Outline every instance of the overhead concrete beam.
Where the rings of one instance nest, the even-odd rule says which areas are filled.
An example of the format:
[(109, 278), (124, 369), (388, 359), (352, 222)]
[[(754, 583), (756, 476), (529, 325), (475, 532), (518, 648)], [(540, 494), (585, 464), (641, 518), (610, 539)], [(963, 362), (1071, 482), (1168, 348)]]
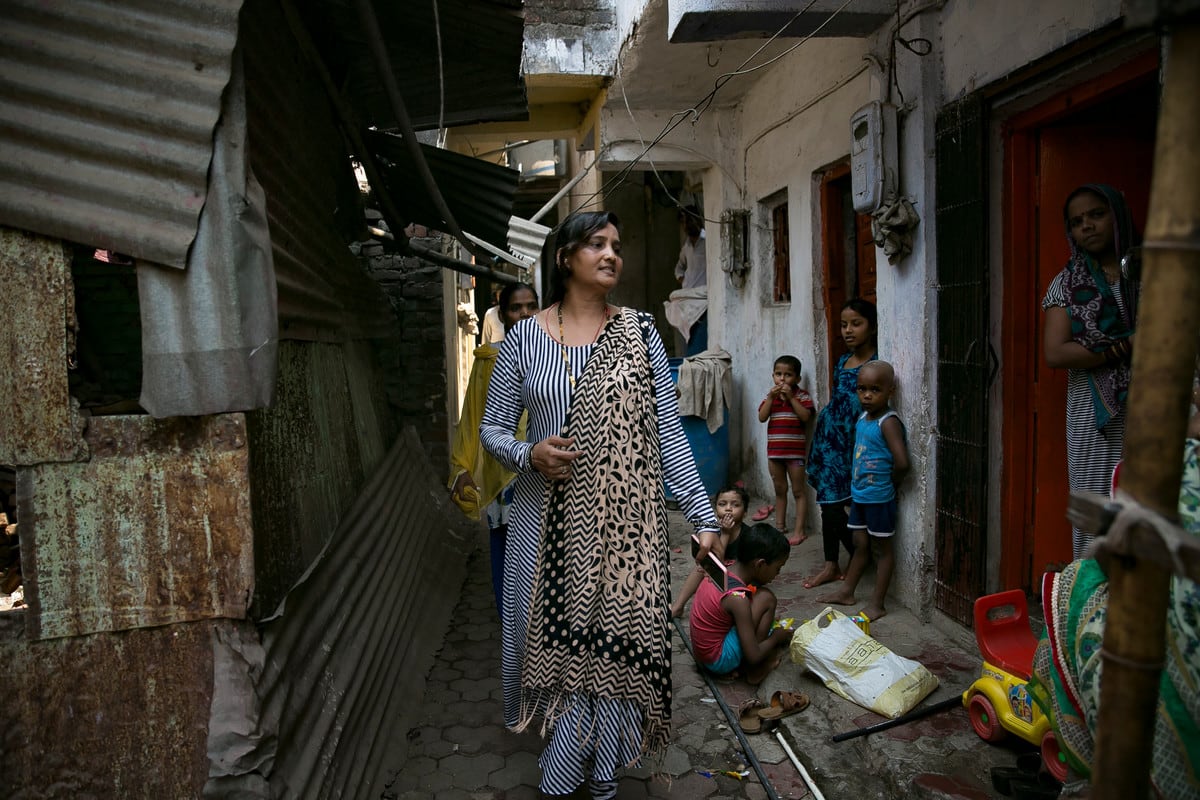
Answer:
[(856, 0), (851, 9), (838, 10), (844, 3), (840, 0), (817, 0), (805, 13), (799, 13), (811, 4), (805, 0), (668, 0), (668, 36), (671, 43), (713, 42), (735, 39), (771, 37), (784, 28), (781, 37), (804, 37), (820, 29), (817, 35), (823, 37), (867, 37), (896, 14), (893, 0)]

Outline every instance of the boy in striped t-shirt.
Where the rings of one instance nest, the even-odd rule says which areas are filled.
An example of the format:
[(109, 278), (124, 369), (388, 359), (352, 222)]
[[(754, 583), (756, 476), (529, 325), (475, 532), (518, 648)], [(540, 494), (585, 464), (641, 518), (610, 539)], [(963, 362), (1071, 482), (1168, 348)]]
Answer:
[[(775, 494), (774, 509), (777, 529), (786, 530), (787, 493), (789, 480), (796, 508), (794, 528), (787, 540), (794, 547), (805, 540), (806, 494), (806, 428), (815, 411), (811, 396), (799, 386), (802, 363), (792, 355), (783, 355), (775, 360), (773, 371), (773, 387), (759, 406), (759, 421), (767, 423), (767, 451), (769, 472), (773, 482)], [(769, 511), (760, 517), (756, 514), (755, 519), (765, 518)]]

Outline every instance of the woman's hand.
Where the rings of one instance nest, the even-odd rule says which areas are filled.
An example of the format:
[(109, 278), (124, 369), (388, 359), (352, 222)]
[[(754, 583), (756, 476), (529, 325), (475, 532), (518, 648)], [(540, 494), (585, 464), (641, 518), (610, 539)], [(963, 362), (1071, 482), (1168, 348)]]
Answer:
[(1091, 369), (1103, 366), (1107, 362), (1103, 353), (1095, 353), (1074, 341), (1071, 334), (1071, 323), (1069, 313), (1065, 307), (1052, 306), (1046, 309), (1043, 336), (1043, 347), (1046, 364), (1053, 368)]
[(710, 530), (698, 533), (697, 536), (700, 546), (696, 556), (696, 563), (699, 564), (705, 559), (710, 551), (714, 552), (719, 550), (719, 532)]
[(473, 478), (469, 472), (463, 471), (456, 479), (451, 489), (451, 495), (458, 503), (467, 502), (478, 503), (479, 496), (478, 491), (478, 487)]
[(549, 480), (565, 480), (570, 477), (572, 470), (572, 462), (581, 455), (583, 451), (574, 449), (575, 439), (556, 436), (551, 436), (536, 443), (531, 452), (531, 466)]

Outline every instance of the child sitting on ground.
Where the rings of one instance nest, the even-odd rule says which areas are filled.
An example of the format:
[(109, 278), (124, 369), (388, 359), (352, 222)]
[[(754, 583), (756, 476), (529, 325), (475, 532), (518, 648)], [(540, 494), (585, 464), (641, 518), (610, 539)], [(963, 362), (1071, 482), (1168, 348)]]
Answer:
[(779, 664), (793, 632), (787, 628), (774, 626), (777, 598), (766, 586), (776, 577), (788, 559), (790, 548), (785, 535), (767, 523), (760, 523), (746, 529), (737, 540), (737, 561), (728, 567), (727, 586), (723, 591), (710, 578), (702, 581), (691, 608), (689, 623), (694, 653), (701, 666), (716, 675), (740, 674), (750, 685), (757, 685)]
[[(740, 486), (730, 485), (721, 488), (717, 493), (714, 505), (717, 519), (721, 527), (719, 540), (713, 551), (720, 561), (728, 565), (737, 558), (736, 544), (741, 533), (749, 528), (742, 523), (750, 497), (746, 490)], [(683, 616), (685, 606), (700, 585), (705, 575), (701, 567), (697, 566), (689, 574), (678, 596), (673, 602), (671, 608), (672, 617), (678, 618)]]
[(897, 510), (896, 487), (909, 469), (904, 425), (889, 404), (895, 385), (894, 369), (888, 362), (876, 360), (865, 364), (859, 369), (857, 391), (863, 411), (856, 422), (851, 483), (851, 507), (848, 526), (853, 534), (855, 550), (840, 591), (818, 600), (834, 604), (849, 605), (855, 602), (854, 592), (869, 560), (869, 542), (878, 547), (876, 581), (870, 604), (859, 612), (872, 621), (886, 615), (885, 599), (894, 567), (893, 540)]
[[(769, 473), (772, 479), (775, 495), (774, 509), (777, 529), (786, 530), (789, 480), (795, 504), (795, 524), (788, 543), (796, 547), (808, 537), (805, 532), (807, 512), (806, 445), (806, 428), (816, 410), (811, 396), (799, 386), (801, 375), (801, 363), (795, 356), (783, 355), (774, 361), (772, 388), (760, 405), (758, 412), (759, 421), (767, 423), (767, 452)], [(768, 506), (754, 516), (755, 520), (765, 519), (772, 507)]]

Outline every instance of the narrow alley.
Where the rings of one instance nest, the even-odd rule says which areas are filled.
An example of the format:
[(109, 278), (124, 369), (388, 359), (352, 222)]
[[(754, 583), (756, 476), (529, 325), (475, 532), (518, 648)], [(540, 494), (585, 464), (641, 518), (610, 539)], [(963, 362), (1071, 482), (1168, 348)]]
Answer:
[[(409, 759), (382, 796), (390, 800), (531, 800), (538, 797), (540, 739), (535, 732), (511, 733), (503, 727), (499, 670), (500, 628), (493, 603), (484, 535), (468, 563), (466, 580), (443, 645), (428, 680), (417, 725), (408, 732)], [(883, 732), (835, 744), (830, 736), (880, 722), (884, 719), (837, 696), (787, 658), (756, 691), (765, 700), (776, 690), (802, 691), (813, 700), (808, 709), (783, 721), (781, 731), (825, 798), (885, 799), (922, 798), (977, 800), (1003, 796), (991, 789), (990, 767), (1013, 765), (1017, 753), (1033, 749), (1020, 744), (989, 745), (973, 733), (965, 710), (956, 708)], [(674, 741), (662, 764), (663, 776), (652, 777), (646, 769), (631, 770), (619, 785), (620, 800), (652, 798), (731, 800), (762, 800), (771, 796), (758, 780), (717, 702), (676, 632), (673, 649)], [(872, 627), (872, 633), (896, 652), (919, 661), (938, 677), (940, 685), (918, 708), (956, 696), (979, 675), (980, 660), (966, 631), (959, 636), (922, 622), (898, 607)], [(811, 539), (801, 544), (772, 587), (781, 601), (780, 616), (795, 617), (798, 624), (823, 608), (802, 585), (803, 577), (821, 565), (820, 541)], [(747, 736), (778, 799), (814, 797), (772, 733)], [(672, 583), (678, 589), (693, 563), (682, 547), (690, 532), (681, 514), (672, 511)], [(717, 685), (727, 706), (734, 710), (756, 690), (735, 680)]]

